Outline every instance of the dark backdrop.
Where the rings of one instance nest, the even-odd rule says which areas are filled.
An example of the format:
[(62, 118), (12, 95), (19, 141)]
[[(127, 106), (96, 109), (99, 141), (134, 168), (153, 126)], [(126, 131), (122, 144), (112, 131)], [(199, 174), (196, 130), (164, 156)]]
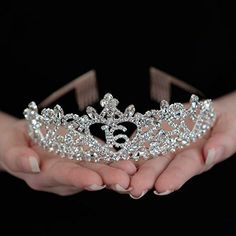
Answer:
[[(150, 107), (148, 76), (148, 66), (154, 66), (174, 75), (200, 89), (210, 98), (215, 98), (235, 89), (235, 39), (234, 35), (235, 27), (232, 6), (205, 0), (205, 4), (169, 4), (141, 5), (135, 4), (131, 6), (118, 4), (102, 6), (92, 4), (86, 7), (79, 5), (70, 6), (66, 4), (45, 5), (11, 4), (1, 8), (0, 33), (1, 63), (0, 67), (1, 89), (1, 109), (22, 118), (22, 111), (31, 99), (38, 102), (54, 90), (90, 69), (96, 69), (101, 93), (112, 92), (125, 106), (133, 102), (139, 110), (143, 111)], [(235, 159), (231, 158), (205, 173), (190, 180), (181, 190), (166, 197), (157, 197), (151, 192), (138, 201), (132, 200), (126, 195), (121, 195), (108, 190), (92, 193), (85, 192), (69, 197), (59, 197), (51, 194), (38, 192), (29, 189), (22, 181), (3, 173), (0, 177), (2, 207), (1, 214), (3, 218), (2, 227), (11, 231), (15, 229), (32, 235), (37, 232), (42, 235), (73, 232), (82, 233), (81, 230), (126, 233), (129, 229), (134, 235), (142, 229), (158, 233), (162, 231), (187, 232), (221, 231), (225, 233), (235, 231), (236, 218), (235, 209), (235, 194), (233, 190), (235, 183)], [(172, 100), (182, 100), (174, 94)], [(113, 230), (108, 231), (107, 225), (112, 225)], [(187, 230), (188, 225), (192, 230)]]

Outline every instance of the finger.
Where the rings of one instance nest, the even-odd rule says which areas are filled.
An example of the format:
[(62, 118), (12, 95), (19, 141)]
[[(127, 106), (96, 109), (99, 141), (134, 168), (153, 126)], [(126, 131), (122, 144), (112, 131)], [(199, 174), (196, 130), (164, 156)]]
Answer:
[(227, 135), (223, 134), (217, 134), (212, 137), (209, 140), (206, 144), (204, 148), (204, 155), (206, 167), (210, 168), (211, 167), (217, 163), (224, 160), (232, 155), (236, 150), (236, 141), (231, 137)]
[(131, 182), (130, 187), (131, 185), (132, 189), (130, 193), (132, 198), (139, 198), (144, 195), (144, 193), (148, 191), (149, 189), (153, 188), (155, 182), (157, 178), (166, 167), (172, 159), (172, 154), (168, 154), (170, 155), (162, 156), (148, 160), (141, 165), (137, 173), (131, 178)]
[(47, 185), (47, 187), (59, 186), (61, 185), (78, 187), (84, 189), (91, 191), (101, 190), (105, 187), (102, 179), (100, 175), (95, 171), (91, 170), (85, 166), (85, 167), (82, 166), (82, 162), (70, 160), (65, 158), (64, 159), (53, 153), (48, 152), (44, 150), (40, 147), (36, 145), (32, 148), (41, 156), (42, 162), (42, 172), (41, 176), (40, 181)]
[(120, 193), (125, 193), (129, 191), (128, 187), (129, 187), (130, 182), (130, 178), (128, 174), (124, 171), (120, 169), (104, 164), (96, 163), (83, 162), (82, 165), (92, 170), (97, 172), (102, 178), (103, 179), (103, 183), (108, 186), (112, 189)]
[(120, 160), (122, 161), (113, 162), (109, 165), (112, 167), (120, 169), (127, 173), (129, 175), (133, 175), (137, 170), (136, 166), (135, 165), (132, 161), (128, 160)]
[(99, 174), (98, 174), (94, 171), (79, 165), (69, 160), (61, 160), (57, 157), (54, 157), (55, 160), (51, 159), (46, 162), (54, 161), (54, 164), (44, 164), (50, 166), (50, 168), (45, 167), (45, 171), (43, 168), (41, 176), (42, 174), (40, 181), (43, 183), (47, 183), (47, 187), (64, 185), (67, 186), (72, 186), (77, 188), (91, 190), (91, 191), (96, 190), (102, 189), (104, 187), (102, 179)]
[(35, 152), (31, 149), (29, 147), (25, 146), (21, 145), (23, 146), (18, 146), (12, 147), (4, 152), (2, 155), (3, 156), (2, 160), (4, 167), (8, 170), (12, 172), (34, 173), (39, 173), (40, 171), (40, 160), (36, 152)]
[(25, 123), (21, 121), (18, 121), (12, 129), (12, 131), (8, 132), (5, 134), (4, 143), (1, 143), (1, 160), (4, 167), (7, 170), (11, 172), (37, 173), (41, 172), (40, 171), (40, 162), (39, 157), (36, 152), (35, 152), (30, 148), (29, 144), (29, 140), (27, 139)]
[(176, 155), (176, 157), (172, 160), (168, 166), (161, 174), (157, 179), (155, 183), (155, 187), (156, 191), (154, 193), (158, 195), (165, 195), (170, 193), (178, 189), (188, 180), (192, 177), (196, 175), (201, 173), (204, 169), (204, 163), (201, 151), (201, 146), (197, 147), (199, 148), (189, 149), (185, 150)]
[(233, 127), (234, 121), (229, 118), (228, 119), (225, 113), (224, 117), (223, 119), (221, 115), (217, 121), (214, 128), (211, 136), (204, 146), (204, 159), (205, 157), (206, 166), (209, 168), (215, 164), (221, 161), (222, 161), (235, 153), (236, 149), (236, 135), (235, 131), (236, 127), (235, 128)]

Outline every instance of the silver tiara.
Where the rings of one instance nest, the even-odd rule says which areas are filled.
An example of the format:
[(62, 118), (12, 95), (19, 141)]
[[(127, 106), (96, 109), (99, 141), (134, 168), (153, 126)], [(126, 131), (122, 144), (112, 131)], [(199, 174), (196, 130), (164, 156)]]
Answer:
[[(82, 116), (75, 114), (64, 114), (63, 109), (58, 104), (52, 109), (48, 108), (44, 108), (39, 115), (37, 105), (32, 101), (24, 111), (24, 115), (27, 121), (29, 129), (29, 134), (34, 141), (48, 151), (53, 152), (67, 158), (81, 161), (81, 160), (97, 162), (107, 162), (132, 159), (133, 160), (146, 159), (163, 155), (169, 152), (173, 152), (177, 149), (186, 146), (200, 138), (213, 126), (216, 117), (211, 100), (200, 101), (196, 95), (191, 96), (189, 105), (185, 105), (180, 103), (176, 103), (169, 105), (167, 101), (162, 100), (160, 104), (160, 110), (153, 109), (142, 114), (135, 111), (134, 105), (128, 106), (123, 113), (117, 107), (119, 101), (108, 92), (100, 102), (102, 110), (99, 114), (93, 107), (89, 106), (86, 109), (86, 114)], [(100, 124), (105, 136), (104, 142), (96, 138), (91, 132), (90, 127), (95, 124)], [(130, 138), (125, 133), (127, 130), (123, 122), (131, 123), (136, 126), (136, 130)]]

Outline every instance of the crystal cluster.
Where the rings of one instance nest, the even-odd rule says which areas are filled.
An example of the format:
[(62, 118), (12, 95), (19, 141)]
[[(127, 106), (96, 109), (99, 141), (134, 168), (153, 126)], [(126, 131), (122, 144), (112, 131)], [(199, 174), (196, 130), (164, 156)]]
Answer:
[[(163, 100), (160, 105), (160, 110), (151, 110), (143, 114), (136, 112), (133, 105), (128, 106), (123, 113), (117, 108), (119, 101), (110, 94), (108, 92), (100, 102), (102, 109), (100, 114), (92, 107), (87, 107), (86, 111), (86, 115), (80, 116), (76, 114), (64, 114), (63, 109), (57, 104), (53, 109), (47, 108), (43, 109), (39, 115), (37, 105), (32, 101), (25, 110), (24, 115), (28, 122), (29, 130), (29, 134), (40, 146), (61, 156), (71, 159), (98, 162), (98, 161), (107, 162), (132, 159), (135, 160), (142, 158), (146, 159), (159, 156), (183, 147), (200, 138), (213, 126), (216, 117), (211, 100), (200, 101), (196, 95), (192, 95), (190, 99), (190, 104), (186, 107), (180, 103), (169, 104)], [(101, 124), (101, 128), (105, 134), (105, 139), (103, 143), (91, 134), (90, 127), (94, 124)], [(135, 133), (129, 138), (125, 133), (128, 129), (123, 125), (125, 121), (133, 124), (137, 127)]]

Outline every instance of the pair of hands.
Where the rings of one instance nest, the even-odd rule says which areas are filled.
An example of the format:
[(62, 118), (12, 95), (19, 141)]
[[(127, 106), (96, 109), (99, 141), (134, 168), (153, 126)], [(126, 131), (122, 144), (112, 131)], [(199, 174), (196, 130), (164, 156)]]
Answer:
[(192, 177), (208, 170), (217, 163), (229, 157), (236, 152), (236, 107), (233, 105), (236, 101), (236, 91), (214, 101), (214, 105), (217, 116), (216, 122), (212, 130), (198, 142), (192, 144), (186, 148), (167, 155), (145, 161), (141, 160), (137, 162), (129, 161), (123, 161), (115, 162), (109, 165), (96, 163), (78, 162), (60, 158), (53, 154), (44, 151), (39, 147), (33, 144), (28, 136), (25, 121), (6, 116), (5, 121), (9, 118), (9, 122), (1, 122), (0, 127), (0, 168), (19, 178), (23, 179), (31, 188), (36, 190), (50, 192), (65, 196), (70, 195), (86, 190), (93, 191), (100, 190), (106, 187), (114, 190), (120, 193), (128, 193), (132, 198), (137, 199), (142, 197), (148, 190), (155, 189), (154, 193), (158, 195), (166, 195), (178, 189), (188, 180)]

